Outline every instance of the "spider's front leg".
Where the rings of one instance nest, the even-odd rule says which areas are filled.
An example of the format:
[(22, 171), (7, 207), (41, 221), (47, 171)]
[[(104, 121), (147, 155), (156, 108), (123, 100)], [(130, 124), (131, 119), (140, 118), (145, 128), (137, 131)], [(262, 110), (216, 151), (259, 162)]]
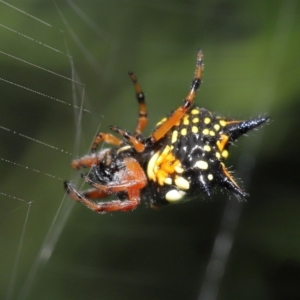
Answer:
[(104, 150), (97, 152), (99, 153), (93, 153), (89, 155), (86, 155), (80, 158), (76, 159), (71, 162), (71, 167), (76, 170), (83, 168), (90, 168), (98, 163), (103, 159), (107, 151), (111, 150), (109, 149), (102, 149)]
[(108, 194), (103, 191), (96, 189), (95, 188), (80, 192), (76, 190), (76, 189), (72, 183), (68, 181), (65, 181), (64, 183), (64, 187), (66, 191), (70, 198), (77, 202), (81, 202), (81, 199), (86, 198), (84, 199), (89, 199), (89, 201), (92, 199), (99, 199), (107, 197), (110, 194)]
[(77, 170), (81, 168), (89, 168), (98, 163), (103, 159), (106, 153), (109, 149), (104, 149), (96, 153), (96, 149), (97, 149), (99, 143), (104, 142), (108, 144), (117, 146), (118, 147), (122, 146), (123, 142), (122, 140), (121, 140), (109, 133), (106, 133), (100, 132), (95, 138), (92, 145), (92, 154), (88, 155), (86, 155), (78, 159), (73, 160), (71, 164), (72, 168)]
[(101, 142), (105, 142), (105, 143), (119, 147), (123, 144), (123, 141), (114, 136), (109, 133), (106, 133), (100, 132), (95, 138), (92, 145), (92, 152), (94, 152), (96, 151), (98, 146)]

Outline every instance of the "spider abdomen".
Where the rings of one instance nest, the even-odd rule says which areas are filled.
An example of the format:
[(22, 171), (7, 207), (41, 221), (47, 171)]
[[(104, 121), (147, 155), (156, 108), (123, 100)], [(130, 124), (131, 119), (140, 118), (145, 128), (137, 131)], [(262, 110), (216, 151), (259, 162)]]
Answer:
[[(219, 116), (215, 116), (207, 109), (194, 106), (183, 116), (179, 123), (175, 125), (165, 138), (162, 148), (152, 155), (147, 166), (147, 173), (148, 179), (152, 184), (152, 189), (156, 190), (156, 195), (158, 194), (160, 199), (166, 199), (165, 203), (171, 203), (180, 201), (187, 197), (203, 193), (210, 197), (213, 189), (217, 186), (233, 191), (238, 196), (246, 197), (246, 193), (240, 188), (224, 164), (224, 160), (228, 157), (229, 153), (228, 148), (233, 141), (251, 129), (259, 125), (267, 120), (267, 118), (259, 118), (249, 121), (242, 121), (228, 120)], [(153, 205), (158, 205), (154, 201)], [(157, 126), (160, 126), (160, 121)]]

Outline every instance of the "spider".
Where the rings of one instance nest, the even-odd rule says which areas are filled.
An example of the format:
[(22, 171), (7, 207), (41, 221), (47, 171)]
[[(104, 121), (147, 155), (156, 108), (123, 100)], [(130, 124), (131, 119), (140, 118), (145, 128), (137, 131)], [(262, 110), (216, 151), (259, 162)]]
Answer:
[[(65, 180), (64, 185), (67, 192), (72, 199), (82, 203), (95, 212), (126, 211), (135, 209), (143, 198), (148, 200), (152, 207), (158, 207), (166, 204), (179, 202), (187, 198), (191, 198), (203, 193), (210, 197), (216, 187), (230, 191), (239, 199), (249, 196), (238, 184), (230, 171), (225, 167), (224, 160), (229, 156), (228, 147), (242, 135), (268, 121), (270, 117), (260, 117), (250, 120), (234, 120), (214, 115), (208, 110), (194, 105), (194, 98), (201, 83), (203, 70), (203, 53), (199, 49), (197, 56), (195, 74), (189, 91), (182, 104), (169, 115), (157, 123), (150, 136), (144, 137), (142, 133), (147, 124), (147, 112), (144, 93), (133, 72), (128, 72), (134, 87), (139, 107), (139, 115), (137, 124), (133, 134), (116, 126), (110, 126), (110, 129), (120, 135), (120, 139), (109, 133), (100, 132), (93, 141), (92, 148), (92, 153), (75, 160), (71, 163), (72, 169), (91, 168), (87, 174), (82, 174), (83, 179), (94, 188), (79, 192), (71, 182)], [(96, 152), (98, 144), (104, 142), (113, 146)], [(107, 197), (113, 193), (118, 200), (104, 201), (94, 201)]]

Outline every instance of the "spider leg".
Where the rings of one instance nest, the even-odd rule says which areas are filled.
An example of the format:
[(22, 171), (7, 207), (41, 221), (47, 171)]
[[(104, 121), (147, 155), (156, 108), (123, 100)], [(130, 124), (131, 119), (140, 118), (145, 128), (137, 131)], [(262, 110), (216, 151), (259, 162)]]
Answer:
[(110, 128), (111, 130), (116, 132), (122, 136), (127, 140), (128, 140), (130, 144), (134, 147), (137, 152), (141, 152), (144, 151), (145, 147), (145, 145), (134, 136), (130, 133), (127, 131), (123, 130), (116, 126), (110, 126)]
[(98, 162), (102, 160), (106, 152), (110, 150), (109, 149), (105, 149), (97, 153), (93, 153), (90, 155), (86, 155), (80, 158), (76, 159), (72, 161), (71, 166), (74, 169), (87, 168), (97, 164)]
[(90, 199), (99, 199), (107, 197), (110, 194), (108, 194), (103, 191), (96, 189), (95, 188), (86, 190), (87, 191), (78, 192), (75, 188), (70, 182), (66, 181), (64, 183), (64, 187), (69, 196), (75, 201), (82, 201), (79, 199), (83, 198)]
[[(72, 184), (68, 182), (65, 182), (65, 186), (70, 196), (73, 200), (78, 201), (82, 203), (92, 210), (99, 213), (103, 212), (118, 211), (116, 210), (125, 211), (132, 210), (136, 208), (140, 202), (140, 190), (128, 190), (128, 199), (122, 201), (120, 200), (114, 200), (107, 202), (94, 202), (89, 199), (85, 194), (78, 192)], [(103, 197), (107, 196), (106, 192), (100, 191), (100, 195)], [(95, 193), (94, 195), (96, 195), (96, 191)]]
[(144, 93), (141, 88), (134, 73), (131, 71), (128, 73), (133, 84), (135, 89), (136, 95), (137, 101), (138, 99), (139, 109), (139, 115), (138, 120), (135, 131), (135, 135), (141, 134), (144, 129), (146, 126), (148, 121), (147, 116), (147, 110), (145, 102), (145, 97)]
[(180, 121), (180, 120), (186, 113), (189, 109), (193, 103), (196, 93), (196, 92), (200, 86), (202, 78), (203, 66), (203, 54), (201, 50), (199, 50), (197, 55), (197, 59), (195, 73), (193, 81), (189, 92), (183, 101), (183, 105), (176, 109), (169, 118), (158, 127), (152, 134), (150, 138), (150, 143), (154, 143), (164, 137), (169, 130)]
[(107, 133), (100, 132), (95, 138), (93, 142), (91, 150), (93, 151), (91, 152), (95, 152), (100, 142), (105, 142), (109, 144), (114, 145), (118, 147), (120, 147), (123, 143), (123, 141), (116, 137), (111, 134)]

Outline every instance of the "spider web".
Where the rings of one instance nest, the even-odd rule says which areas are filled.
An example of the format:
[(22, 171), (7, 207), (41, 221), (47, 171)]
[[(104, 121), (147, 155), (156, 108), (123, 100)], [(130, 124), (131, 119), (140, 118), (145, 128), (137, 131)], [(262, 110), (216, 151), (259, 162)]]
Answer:
[[(1, 256), (1, 298), (12, 299), (128, 299), (200, 299), (235, 298), (231, 290), (230, 253), (238, 239), (236, 229), (241, 220), (242, 204), (233, 199), (225, 204), (223, 195), (216, 196), (215, 202), (203, 203), (196, 201), (155, 212), (142, 205), (134, 213), (98, 215), (71, 201), (64, 193), (62, 180), (71, 179), (78, 188), (82, 185), (79, 174), (70, 170), (69, 164), (71, 159), (87, 153), (94, 135), (114, 124), (129, 130), (135, 127), (137, 110), (132, 87), (126, 75), (127, 70), (134, 69), (146, 93), (151, 126), (177, 105), (185, 94), (191, 77), (197, 48), (203, 46), (206, 66), (203, 85), (196, 102), (213, 111), (217, 110), (231, 116), (254, 116), (261, 112), (269, 112), (278, 98), (276, 85), (280, 80), (280, 72), (291, 45), (298, 9), (296, 1), (283, 1), (267, 24), (263, 23), (267, 9), (256, 11), (261, 6), (257, 3), (250, 9), (233, 2), (223, 3), (216, 1), (206, 5), (179, 1), (170, 3), (156, 1), (140, 4), (132, 2), (87, 3), (83, 6), (73, 1), (43, 3), (36, 1), (0, 1), (0, 32), (3, 41), (0, 48), (1, 69), (0, 80), (2, 94), (0, 131), (1, 137), (0, 162), (3, 176), (0, 188)], [(247, 188), (256, 195), (252, 177), (263, 148), (265, 129), (239, 143), (239, 148), (232, 151), (237, 159), (232, 160)], [(263, 74), (258, 74), (253, 62), (266, 58)], [(258, 50), (261, 38), (267, 38), (266, 49)], [(260, 26), (268, 32), (259, 31)]]

